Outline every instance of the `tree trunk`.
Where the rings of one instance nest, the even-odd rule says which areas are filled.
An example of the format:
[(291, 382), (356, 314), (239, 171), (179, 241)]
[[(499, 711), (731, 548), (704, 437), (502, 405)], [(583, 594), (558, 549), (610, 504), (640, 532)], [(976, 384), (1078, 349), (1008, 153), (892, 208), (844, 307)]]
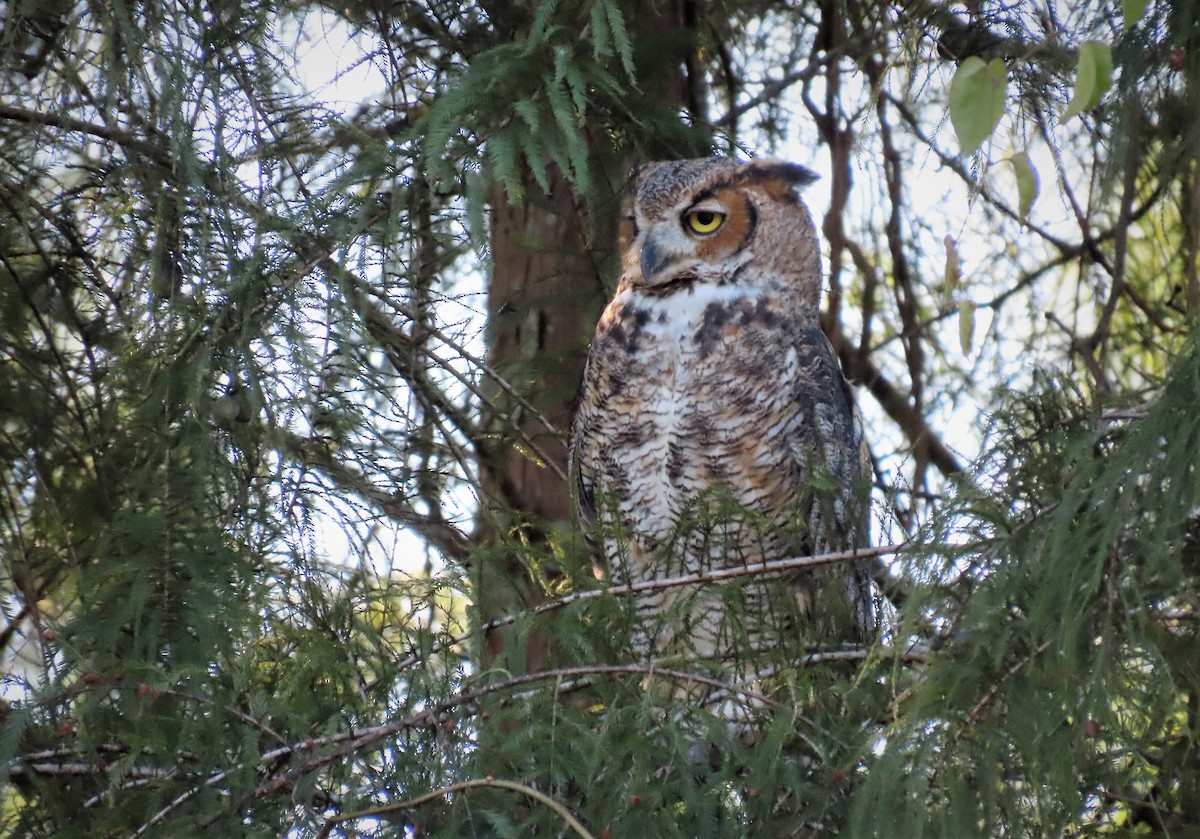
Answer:
[[(513, 424), (501, 431), (503, 441), (484, 465), (484, 484), (518, 519), (491, 523), (495, 527), (521, 530), (523, 538), (535, 544), (544, 541), (547, 527), (569, 527), (574, 518), (569, 485), (563, 480), (567, 470), (567, 440), (592, 326), (605, 297), (601, 274), (602, 254), (612, 250), (611, 237), (597, 235), (564, 176), (555, 168), (550, 175), (550, 193), (542, 195), (530, 176), (524, 203), (513, 203), (498, 185), (492, 194), (490, 240), (493, 270), (488, 288), (488, 338), (490, 366), (523, 397), (520, 401), (497, 394)], [(477, 562), (476, 592), (485, 622), (537, 604), (545, 595), (523, 555), (513, 550)], [(533, 632), (522, 649), (512, 649), (513, 632), (488, 631), (484, 661), (516, 672), (541, 670), (547, 666), (548, 644), (546, 631)]]

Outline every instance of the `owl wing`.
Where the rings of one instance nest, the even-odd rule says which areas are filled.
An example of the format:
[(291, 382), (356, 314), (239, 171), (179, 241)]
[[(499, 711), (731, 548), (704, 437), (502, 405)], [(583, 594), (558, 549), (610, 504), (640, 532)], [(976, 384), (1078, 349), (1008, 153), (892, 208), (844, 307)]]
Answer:
[(580, 525), (592, 550), (594, 561), (599, 562), (601, 553), (596, 534), (598, 518), (595, 484), (603, 432), (600, 426), (601, 407), (598, 403), (600, 386), (598, 379), (599, 370), (605, 361), (599, 357), (604, 341), (594, 340), (586, 361), (580, 401), (571, 427), (568, 463), (569, 488)]
[(590, 463), (586, 466), (580, 461), (583, 454), (581, 421), (577, 418), (572, 427), (568, 466), (568, 472), (575, 509), (581, 526), (590, 539), (590, 533), (596, 522), (596, 505), (594, 491), (594, 483)]
[[(799, 489), (806, 494), (808, 539), (813, 555), (869, 546), (870, 463), (861, 423), (849, 384), (844, 377), (832, 346), (817, 323), (797, 329), (793, 344), (799, 363), (793, 393), (801, 408), (802, 419), (791, 442), (802, 470), (808, 485)], [(846, 592), (863, 630), (870, 632), (875, 624), (875, 596), (870, 560), (861, 560), (845, 565)]]

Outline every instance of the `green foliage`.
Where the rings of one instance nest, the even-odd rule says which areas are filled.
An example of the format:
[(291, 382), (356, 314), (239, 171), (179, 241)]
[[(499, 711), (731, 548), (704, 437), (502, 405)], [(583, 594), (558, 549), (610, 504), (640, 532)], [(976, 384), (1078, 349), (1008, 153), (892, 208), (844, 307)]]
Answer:
[[(1067, 401), (1055, 392), (1053, 381), (1037, 400), (1021, 399), (1004, 421), (992, 458), (997, 484), (985, 498), (968, 497), (947, 509), (948, 523), (974, 536), (944, 558), (939, 577), (946, 580), (919, 609), (946, 623), (946, 643), (929, 661), (920, 681), (897, 705), (894, 720), (881, 734), (879, 757), (871, 761), (862, 797), (856, 802), (856, 835), (894, 835), (935, 836), (969, 833), (978, 824), (1013, 835), (1052, 835), (1071, 828), (1089, 836), (1140, 823), (1153, 828), (1193, 819), (1198, 768), (1190, 761), (1200, 738), (1194, 665), (1200, 650), (1194, 619), (1200, 573), (1194, 555), (1200, 494), (1195, 465), (1200, 459), (1200, 429), (1194, 419), (1194, 395), (1200, 372), (1200, 354), (1194, 341), (1177, 360), (1157, 402), (1134, 422), (1114, 422), (1087, 405)], [(997, 497), (1010, 501), (1008, 510), (995, 506)]]
[[(525, 172), (544, 193), (550, 191), (550, 166), (562, 172), (581, 195), (592, 194), (595, 156), (651, 145), (673, 146), (672, 153), (683, 157), (708, 153), (704, 136), (683, 130), (676, 120), (665, 120), (643, 96), (639, 80), (648, 61), (661, 61), (661, 56), (643, 56), (629, 36), (624, 5), (616, 0), (589, 0), (585, 2), (540, 2), (530, 23), (509, 42), (494, 44), (473, 55), (469, 64), (430, 105), (413, 129), (422, 138), (427, 152), (423, 164), (440, 177), (453, 177), (453, 168), (464, 164), (485, 166), (489, 180), (503, 185), (510, 200), (519, 203), (525, 199)], [(589, 122), (607, 125), (609, 149), (599, 145), (587, 128)], [(462, 154), (447, 156), (445, 151), (459, 141), (467, 141)], [(463, 136), (463, 126), (470, 126), (475, 137)]]
[[(1200, 301), (1196, 14), (1189, 3), (1123, 2), (1123, 29), (1094, 2), (1044, 22), (1025, 5), (684, 4), (694, 18), (619, 0), (549, 0), (527, 3), (7, 4), (0, 27), (0, 836), (516, 836), (758, 836), (1189, 835), (1200, 823), (1198, 698), (1200, 351), (1190, 333)], [(551, 470), (556, 439), (533, 408), (550, 358), (502, 358), (482, 312), (521, 324), (521, 351), (561, 329), (581, 352), (589, 324), (553, 317), (560, 273), (548, 262), (542, 300), (483, 302), (485, 262), (470, 246), (511, 201), (536, 221), (565, 207), (606, 214), (631, 162), (709, 153), (714, 144), (828, 157), (829, 205), (811, 204), (827, 241), (829, 331), (859, 389), (881, 483), (879, 539), (908, 542), (879, 572), (901, 611), (881, 644), (833, 647), (807, 632), (784, 588), (750, 574), (682, 589), (659, 619), (680, 630), (719, 604), (743, 650), (763, 631), (743, 609), (745, 591), (771, 591), (773, 643), (730, 661), (695, 660), (684, 643), (653, 665), (633, 655), (634, 600), (595, 581), (582, 535), (521, 508), (514, 472)], [(356, 110), (306, 86), (304, 54), (326, 31), (347, 41), (309, 61), (369, 77)], [(986, 454), (969, 475), (936, 442), (964, 413), (988, 415)], [(681, 522), (676, 537), (718, 550), (722, 509)], [(974, 169), (937, 144), (952, 70), (949, 119)], [(1014, 167), (999, 187), (988, 179), (989, 148)], [(579, 261), (609, 265), (612, 248), (597, 240)], [(926, 187), (936, 169), (957, 182), (943, 196)], [(546, 651), (542, 669), (504, 668)], [(520, 600), (531, 579), (541, 600)]]
[(1122, 0), (1123, 25), (1126, 30), (1130, 29), (1135, 25), (1145, 12), (1150, 0)]

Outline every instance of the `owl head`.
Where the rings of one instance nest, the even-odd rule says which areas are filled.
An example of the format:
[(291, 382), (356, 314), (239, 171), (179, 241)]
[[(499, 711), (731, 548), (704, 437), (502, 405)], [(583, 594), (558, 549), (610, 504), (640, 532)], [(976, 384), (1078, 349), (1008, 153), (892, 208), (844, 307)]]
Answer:
[(747, 162), (718, 158), (650, 163), (635, 173), (632, 201), (622, 223), (623, 285), (652, 294), (663, 294), (698, 283), (729, 285), (765, 286), (817, 308), (820, 290), (819, 252), (811, 216), (798, 191), (817, 177), (803, 166), (772, 159), (758, 159)]

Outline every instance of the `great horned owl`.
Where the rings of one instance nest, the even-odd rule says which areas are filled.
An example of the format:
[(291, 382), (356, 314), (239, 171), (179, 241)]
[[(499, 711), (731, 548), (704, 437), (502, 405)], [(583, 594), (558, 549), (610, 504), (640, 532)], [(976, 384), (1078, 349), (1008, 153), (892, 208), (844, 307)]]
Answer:
[[(581, 520), (596, 538), (603, 570), (618, 584), (639, 583), (671, 576), (867, 546), (868, 494), (861, 430), (848, 386), (818, 320), (821, 268), (815, 227), (798, 191), (816, 177), (802, 166), (774, 160), (702, 159), (648, 164), (637, 174), (622, 233), (623, 263), (618, 289), (599, 321), (588, 358), (580, 406), (572, 430), (572, 465)], [(743, 585), (735, 595), (744, 609), (729, 609), (729, 591), (706, 586), (650, 592), (638, 599), (640, 627), (633, 640), (641, 655), (685, 654), (724, 658), (741, 642), (771, 646), (774, 632), (803, 632), (814, 641), (861, 640), (873, 631), (875, 619), (869, 564), (857, 561), (813, 568)]]

